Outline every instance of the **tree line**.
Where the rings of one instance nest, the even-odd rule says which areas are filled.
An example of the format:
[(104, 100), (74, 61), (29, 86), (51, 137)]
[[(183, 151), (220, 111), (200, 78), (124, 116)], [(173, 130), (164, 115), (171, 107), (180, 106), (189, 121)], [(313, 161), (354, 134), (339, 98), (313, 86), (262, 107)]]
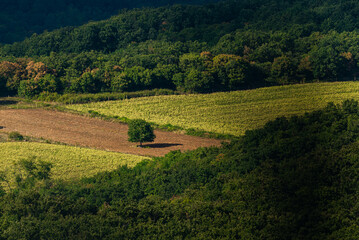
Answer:
[(326, 33), (315, 32), (308, 35), (304, 34), (303, 29), (296, 26), (288, 32), (277, 31), (267, 32), (256, 30), (238, 30), (232, 33), (224, 35), (214, 46), (198, 41), (174, 42), (155, 40), (150, 40), (139, 43), (131, 43), (126, 47), (111, 53), (92, 51), (77, 53), (61, 53), (51, 52), (48, 56), (14, 57), (3, 55), (0, 65), (0, 82), (2, 95), (18, 95), (28, 97), (32, 97), (44, 94), (119, 92), (126, 92), (164, 88), (181, 92), (202, 93), (248, 89), (265, 86), (322, 81), (333, 81), (356, 80), (358, 74), (359, 44), (359, 32), (340, 32), (333, 31)]

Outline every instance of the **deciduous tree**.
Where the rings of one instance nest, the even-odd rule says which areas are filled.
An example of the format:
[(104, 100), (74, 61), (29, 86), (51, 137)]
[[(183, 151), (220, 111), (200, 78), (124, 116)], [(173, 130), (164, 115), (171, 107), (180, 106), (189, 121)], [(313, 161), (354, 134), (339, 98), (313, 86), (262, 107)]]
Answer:
[(151, 125), (145, 121), (141, 119), (134, 119), (136, 120), (132, 120), (129, 124), (128, 137), (129, 135), (128, 141), (133, 142), (139, 142), (141, 147), (143, 142), (153, 142), (156, 136), (155, 135), (153, 131), (153, 129)]

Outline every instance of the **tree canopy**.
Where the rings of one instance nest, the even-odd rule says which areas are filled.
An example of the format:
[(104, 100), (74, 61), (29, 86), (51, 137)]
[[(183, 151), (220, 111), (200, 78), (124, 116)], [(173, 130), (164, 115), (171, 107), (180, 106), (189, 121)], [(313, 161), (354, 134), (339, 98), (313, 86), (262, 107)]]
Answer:
[[(164, 88), (184, 92), (200, 92), (229, 91), (255, 88), (264, 86), (323, 81), (356, 80), (358, 74), (359, 44), (355, 10), (358, 4), (348, 0), (338, 2), (324, 1), (309, 2), (302, 0), (287, 2), (257, 0), (253, 1), (228, 0), (204, 5), (177, 5), (154, 8), (148, 8), (125, 10), (107, 20), (90, 22), (79, 27), (66, 27), (41, 34), (36, 34), (18, 43), (4, 45), (0, 47), (0, 83), (2, 95), (19, 95), (29, 97), (37, 97), (41, 95), (72, 93), (127, 92)], [(342, 23), (341, 16), (345, 16), (346, 21)]]
[(129, 135), (128, 141), (133, 142), (139, 142), (141, 147), (143, 142), (153, 142), (156, 136), (155, 135), (152, 126), (144, 120), (140, 119), (135, 119), (130, 121), (128, 127), (129, 127), (128, 132), (128, 137)]
[(121, 10), (126, 9), (139, 8), (144, 7), (170, 5), (177, 3), (188, 4), (202, 4), (209, 1), (197, 0), (123, 0), (119, 1), (115, 0), (54, 0), (50, 1), (40, 0), (2, 0), (0, 3), (0, 43), (11, 43), (21, 41), (30, 36), (63, 27), (70, 26), (78, 26), (86, 23), (90, 21), (96, 21), (105, 19), (117, 14)]

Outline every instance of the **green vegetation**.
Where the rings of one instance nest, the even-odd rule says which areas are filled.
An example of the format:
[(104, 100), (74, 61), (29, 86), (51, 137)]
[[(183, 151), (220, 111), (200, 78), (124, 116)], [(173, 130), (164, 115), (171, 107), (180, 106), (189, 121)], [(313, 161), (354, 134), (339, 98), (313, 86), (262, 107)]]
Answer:
[(131, 167), (148, 158), (139, 156), (90, 149), (84, 148), (50, 144), (27, 142), (15, 143), (17, 142), (10, 142), (6, 143), (0, 143), (0, 152), (1, 158), (0, 165), (0, 169), (10, 171), (13, 167), (13, 163), (23, 159), (27, 159), (35, 156), (37, 159), (51, 163), (53, 165), (52, 174), (52, 178), (56, 179), (71, 180), (78, 179), (85, 177), (92, 176), (99, 172), (115, 170), (120, 165), (127, 165)]
[(123, 0), (119, 1), (115, 0), (91, 0), (87, 1), (83, 0), (55, 0), (51, 1), (39, 0), (34, 1), (28, 0), (2, 0), (0, 3), (0, 17), (1, 21), (0, 30), (0, 43), (11, 43), (17, 41), (21, 41), (26, 37), (35, 36), (38, 34), (62, 27), (71, 26), (77, 26), (92, 21), (104, 19), (116, 14), (122, 9), (149, 6), (157, 6), (178, 3), (194, 4), (203, 3), (203, 0)]
[(347, 98), (351, 98), (359, 100), (359, 82), (336, 82), (334, 83), (321, 83), (303, 84), (263, 88), (253, 90), (207, 94), (185, 95), (166, 96), (146, 97), (126, 100), (102, 102), (76, 105), (68, 105), (66, 108), (86, 113), (90, 111), (113, 117), (134, 119), (138, 118), (161, 125), (169, 124), (187, 129), (193, 128), (223, 134), (242, 135), (248, 130), (264, 126), (267, 121), (283, 116), (301, 115), (305, 113), (322, 108), (329, 102), (339, 103)]
[(154, 133), (153, 127), (148, 123), (145, 121), (141, 119), (134, 119), (129, 122), (128, 137), (129, 135), (128, 141), (133, 142), (139, 142), (141, 148), (143, 142), (153, 142), (156, 137)]
[(16, 132), (10, 132), (8, 136), (9, 139), (11, 140), (18, 141), (22, 141), (24, 138), (20, 133), (15, 131)]
[(170, 95), (179, 94), (173, 90), (165, 89), (154, 89), (152, 90), (146, 90), (133, 92), (115, 93), (116, 92), (111, 93), (107, 93), (85, 94), (65, 94), (61, 95), (56, 93), (44, 93), (39, 95), (35, 100), (43, 101), (48, 102), (53, 102), (67, 104), (86, 103), (90, 102), (94, 102), (114, 100), (120, 100), (134, 98), (147, 96)]
[(164, 157), (142, 162), (133, 168), (122, 167), (111, 172), (101, 173), (77, 182), (62, 183), (50, 179), (39, 181), (33, 184), (23, 184), (8, 193), (0, 192), (0, 238), (6, 239), (188, 239), (354, 239), (358, 236), (357, 217), (354, 215), (359, 206), (357, 201), (359, 180), (358, 174), (359, 146), (359, 113), (358, 102), (351, 100), (340, 105), (328, 104), (325, 108), (300, 117), (282, 118), (269, 122), (262, 128), (247, 132), (240, 140), (225, 144), (222, 148), (207, 148), (184, 153), (173, 152)]
[(68, 27), (30, 37), (24, 41), (0, 47), (0, 95), (18, 95), (32, 99), (40, 95), (86, 93), (123, 92), (157, 89), (169, 89), (189, 93), (203, 93), (249, 89), (265, 86), (322, 81), (356, 80), (359, 69), (359, 35), (356, 23), (358, 19), (356, 12), (359, 8), (359, 4), (350, 0), (337, 2), (329, 0), (309, 2), (304, 0), (284, 1), (257, 1), (227, 0), (201, 6), (184, 5), (126, 10), (107, 20), (96, 22), (91, 22), (79, 27)]
[[(0, 225), (0, 239), (274, 239), (358, 239), (359, 152), (359, 84), (356, 80), (359, 72), (359, 3), (351, 0), (334, 1), (330, 0), (315, 1), (299, 0), (284, 1), (270, 0), (226, 0), (204, 5), (182, 5), (124, 10), (107, 20), (91, 22), (79, 27), (66, 27), (33, 35), (21, 42), (0, 45), (0, 96), (18, 96), (28, 100), (0, 101), (0, 107), (33, 107), (37, 100), (69, 104), (88, 103), (65, 106), (68, 110), (131, 123), (131, 119), (142, 119), (160, 127), (195, 134), (209, 132), (235, 135), (232, 141), (224, 143), (221, 148), (203, 148), (183, 153), (175, 150), (164, 157), (152, 159), (87, 149), (38, 143), (16, 142), (0, 143)], [(0, 2), (0, 40), (9, 42), (34, 32), (63, 26), (60, 20), (68, 18), (72, 25), (87, 21), (94, 13), (100, 20), (118, 8), (173, 3), (178, 1), (135, 0), (131, 1), (59, 1), (5, 1)], [(45, 21), (39, 20), (44, 11), (48, 15)], [(190, 3), (204, 3), (204, 0), (194, 0)], [(16, 27), (20, 21), (23, 28)]]

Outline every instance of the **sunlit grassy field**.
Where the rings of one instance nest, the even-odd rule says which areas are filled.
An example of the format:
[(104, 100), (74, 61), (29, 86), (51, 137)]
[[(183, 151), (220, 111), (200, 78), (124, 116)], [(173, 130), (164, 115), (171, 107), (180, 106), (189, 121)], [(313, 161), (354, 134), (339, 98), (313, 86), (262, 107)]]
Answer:
[(139, 162), (149, 158), (133, 155), (110, 152), (69, 146), (40, 143), (28, 142), (7, 142), (3, 143), (0, 143), (0, 169), (11, 171), (13, 168), (13, 163), (23, 159), (27, 159), (34, 156), (36, 159), (52, 163), (53, 167), (51, 171), (52, 173), (52, 177), (56, 179), (71, 180), (94, 175), (99, 172), (114, 170), (121, 165), (127, 165), (131, 168)]
[(146, 97), (126, 100), (101, 102), (86, 104), (69, 105), (68, 108), (74, 110), (87, 113), (90, 109), (106, 115), (124, 117), (131, 119), (139, 118), (162, 125), (166, 124), (170, 124), (186, 128), (194, 128), (217, 133), (237, 135), (242, 135), (246, 130), (253, 129), (263, 126), (268, 120), (272, 120), (281, 116), (289, 116), (297, 114), (303, 114), (324, 107), (329, 102), (339, 103), (346, 99), (354, 99), (359, 100), (359, 82), (336, 82), (332, 83), (318, 83), (262, 88), (253, 90), (207, 94), (181, 95)]

